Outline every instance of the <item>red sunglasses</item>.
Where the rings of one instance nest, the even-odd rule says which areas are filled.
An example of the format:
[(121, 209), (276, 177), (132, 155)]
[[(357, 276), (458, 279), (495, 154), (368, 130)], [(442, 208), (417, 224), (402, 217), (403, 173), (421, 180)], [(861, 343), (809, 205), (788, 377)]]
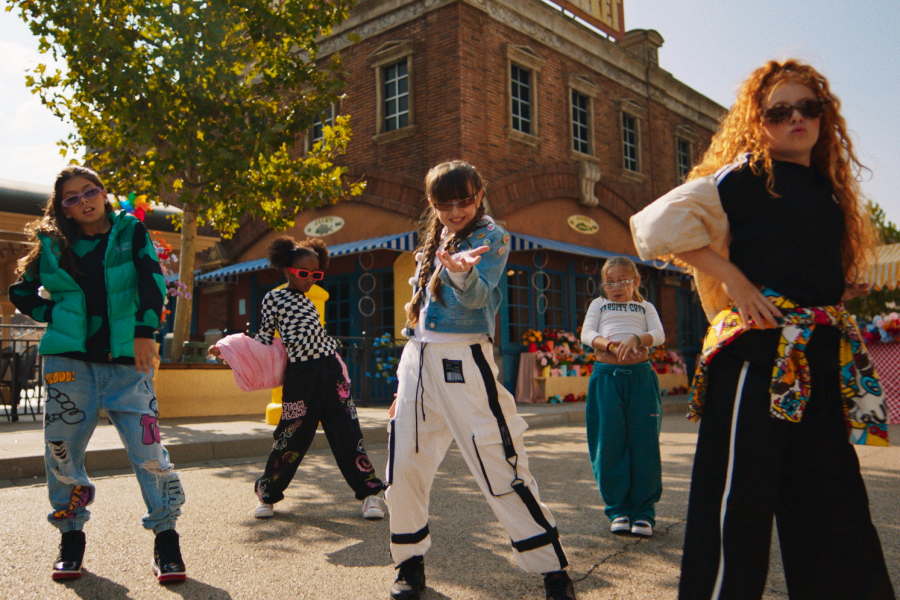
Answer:
[(324, 271), (312, 271), (304, 269), (293, 268), (289, 267), (288, 270), (292, 275), (301, 279), (306, 279), (310, 277), (315, 281), (323, 280), (324, 275)]

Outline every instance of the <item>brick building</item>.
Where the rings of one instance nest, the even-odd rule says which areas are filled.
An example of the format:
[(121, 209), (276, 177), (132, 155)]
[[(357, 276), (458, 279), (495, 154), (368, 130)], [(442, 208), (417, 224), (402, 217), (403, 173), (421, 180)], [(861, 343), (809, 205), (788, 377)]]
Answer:
[[(322, 57), (340, 51), (349, 74), (345, 99), (321, 119), (326, 125), (334, 112), (352, 116), (353, 139), (344, 160), (353, 178), (367, 181), (364, 196), (301, 214), (288, 235), (321, 235), (335, 256), (322, 285), (329, 294), (324, 314), (330, 334), (340, 336), (398, 334), (404, 322), (404, 304), (409, 301), (416, 225), (424, 207), (423, 178), (430, 165), (459, 157), (476, 165), (488, 181), (489, 212), (514, 236), (496, 342), (507, 384), (514, 381), (522, 333), (529, 328), (557, 327), (574, 331), (582, 322), (587, 303), (597, 294), (599, 267), (612, 254), (636, 255), (627, 223), (630, 216), (679, 183), (708, 143), (724, 109), (659, 67), (658, 51), (664, 39), (654, 30), (637, 30), (608, 37), (542, 0), (361, 0), (348, 18), (320, 47)], [(198, 279), (194, 330), (255, 329), (262, 295), (284, 280), (267, 266), (264, 249), (278, 234), (261, 222), (250, 222), (231, 241), (220, 246)], [(659, 310), (670, 346), (682, 348), (689, 357), (698, 350), (704, 323), (686, 275), (647, 264), (643, 268), (646, 294)], [(600, 5), (618, 7), (621, 25), (621, 0), (604, 0)], [(310, 128), (311, 140), (320, 133), (322, 122)]]

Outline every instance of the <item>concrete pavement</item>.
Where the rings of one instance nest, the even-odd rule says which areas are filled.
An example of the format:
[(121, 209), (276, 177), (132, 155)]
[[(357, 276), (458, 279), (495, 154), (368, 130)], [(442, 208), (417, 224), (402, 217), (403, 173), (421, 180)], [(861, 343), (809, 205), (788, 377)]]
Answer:
[[(139, 526), (144, 507), (131, 471), (94, 473), (97, 495), (86, 531), (88, 541), (83, 578), (75, 583), (52, 583), (49, 572), (59, 539), (57, 531), (45, 522), (48, 505), (42, 479), (7, 481), (0, 494), (8, 518), (0, 520), (0, 550), (7, 568), (0, 570), (0, 598), (182, 599), (251, 599), (278, 598), (384, 600), (395, 574), (388, 555), (388, 523), (364, 521), (328, 450), (309, 453), (272, 520), (256, 520), (249, 514), (256, 502), (251, 485), (264, 466), (264, 453), (254, 457), (184, 460), (178, 465), (188, 500), (178, 524), (189, 577), (185, 584), (164, 588), (158, 585), (149, 567), (153, 537)], [(540, 485), (541, 495), (556, 516), (580, 600), (645, 599), (675, 600), (689, 484), (697, 427), (676, 413), (664, 418), (661, 440), (665, 492), (658, 506), (657, 532), (653, 539), (621, 538), (610, 534), (587, 457), (582, 405), (520, 407), (533, 426), (525, 435), (531, 469)], [(435, 544), (425, 559), (428, 587), (422, 600), (542, 599), (540, 577), (517, 570), (508, 542), (454, 446), (441, 466), (432, 493), (430, 526)], [(869, 491), (874, 519), (880, 533), (895, 587), (900, 583), (900, 526), (897, 507), (900, 494), (900, 447), (858, 449)], [(772, 569), (764, 600), (787, 599), (777, 547), (773, 540)], [(222, 434), (231, 424), (180, 424), (186, 443), (197, 429)], [(384, 445), (369, 440), (369, 453), (379, 473), (385, 472), (386, 452)], [(890, 428), (895, 440), (900, 440), (900, 426)], [(256, 423), (269, 436), (272, 428)]]
[[(217, 460), (267, 455), (271, 448), (274, 426), (266, 425), (261, 415), (212, 418), (163, 419), (160, 424), (163, 442), (175, 464), (208, 460)], [(45, 476), (42, 424), (23, 416), (17, 423), (0, 422), (0, 482), (7, 480), (19, 482)], [(85, 462), (89, 472), (104, 471), (129, 468), (127, 457), (115, 428), (102, 418), (89, 443)], [(519, 412), (529, 423), (530, 427), (543, 427), (584, 421), (584, 403), (561, 404), (519, 404)], [(368, 408), (358, 408), (359, 419), (367, 445), (387, 443), (387, 405)], [(663, 403), (665, 412), (686, 414), (687, 396), (666, 396)], [(311, 450), (327, 448), (327, 442), (320, 427)]]

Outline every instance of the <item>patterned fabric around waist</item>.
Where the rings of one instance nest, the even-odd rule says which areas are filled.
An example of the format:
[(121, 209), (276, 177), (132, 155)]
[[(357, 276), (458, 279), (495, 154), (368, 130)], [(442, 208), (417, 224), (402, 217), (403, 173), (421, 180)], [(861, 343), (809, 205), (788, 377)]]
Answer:
[[(841, 388), (850, 442), (854, 444), (888, 446), (888, 413), (881, 384), (854, 320), (842, 305), (802, 308), (787, 298), (767, 288), (762, 288), (762, 292), (783, 313), (779, 321), (781, 335), (772, 374), (771, 397), (771, 416), (793, 422), (800, 422), (811, 392), (809, 365), (806, 356), (806, 346), (817, 324), (829, 325), (841, 330), (840, 356)], [(720, 350), (735, 340), (744, 331), (742, 320), (735, 306), (720, 312), (713, 320), (706, 335), (690, 393), (688, 418), (695, 421), (700, 419), (707, 389), (710, 362)], [(751, 322), (751, 328), (762, 329), (759, 325)]]

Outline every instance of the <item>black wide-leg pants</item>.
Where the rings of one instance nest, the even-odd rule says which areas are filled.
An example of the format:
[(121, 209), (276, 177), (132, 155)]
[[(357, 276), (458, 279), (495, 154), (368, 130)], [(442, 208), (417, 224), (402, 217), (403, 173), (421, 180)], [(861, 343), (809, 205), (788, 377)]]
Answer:
[(334, 355), (314, 360), (290, 362), (285, 372), (281, 420), (273, 433), (275, 441), (262, 476), (255, 484), (255, 490), (261, 502), (275, 503), (285, 498), (283, 493), (293, 478), (314, 437), (320, 422), (342, 475), (353, 490), (358, 500), (379, 493), (384, 487), (366, 453), (354, 403), (350, 396), (350, 386), (344, 376), (341, 364)]
[(855, 450), (850, 445), (842, 407), (838, 358), (840, 335), (836, 328), (818, 327), (806, 348), (811, 372), (812, 394), (800, 423), (792, 423), (770, 416), (770, 390), (773, 361), (750, 362), (739, 352), (725, 348), (713, 359), (693, 470), (679, 592), (679, 600), (758, 600), (763, 594), (768, 569), (773, 515), (776, 522), (790, 600), (889, 600), (894, 598), (879, 539), (871, 520), (868, 499)]

